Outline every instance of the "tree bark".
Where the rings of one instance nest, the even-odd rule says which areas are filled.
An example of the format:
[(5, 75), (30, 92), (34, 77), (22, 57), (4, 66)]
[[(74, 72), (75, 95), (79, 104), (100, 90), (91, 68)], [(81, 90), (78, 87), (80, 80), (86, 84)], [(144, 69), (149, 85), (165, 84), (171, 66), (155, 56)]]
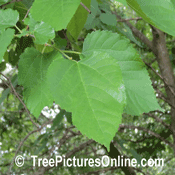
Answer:
[[(160, 69), (160, 72), (164, 80), (165, 88), (167, 95), (167, 97), (170, 102), (172, 106), (175, 106), (175, 98), (174, 94), (175, 90), (175, 79), (171, 62), (170, 61), (168, 50), (166, 46), (166, 34), (158, 29), (152, 26), (151, 25), (152, 29), (153, 37), (153, 41), (152, 41), (154, 49), (152, 50), (154, 54), (157, 58), (158, 65)], [(173, 144), (174, 156), (175, 154), (175, 109), (171, 107), (171, 120), (172, 118), (171, 125), (171, 130), (173, 134)]]

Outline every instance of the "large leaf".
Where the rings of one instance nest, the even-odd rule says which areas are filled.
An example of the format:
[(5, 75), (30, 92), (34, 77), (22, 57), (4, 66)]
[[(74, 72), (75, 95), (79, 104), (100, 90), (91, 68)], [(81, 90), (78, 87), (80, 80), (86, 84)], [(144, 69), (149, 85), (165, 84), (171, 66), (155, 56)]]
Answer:
[(80, 3), (80, 0), (40, 0), (35, 0), (32, 6), (31, 11), (32, 17), (37, 21), (43, 21), (47, 23), (53, 27), (56, 31), (59, 30), (65, 29), (68, 24), (75, 13)]
[(158, 28), (166, 32), (171, 35), (175, 36), (175, 8), (173, 5), (172, 1), (168, 0), (128, 0), (127, 1), (130, 7), (132, 7), (144, 20)]
[(33, 48), (27, 48), (24, 53), (20, 56), (19, 67), (19, 73), (18, 75), (19, 79), (19, 84), (23, 86), (24, 88), (24, 99), (27, 106), (32, 114), (36, 117), (38, 117), (44, 107), (52, 105), (53, 101), (52, 99), (53, 99), (48, 86), (45, 80), (46, 76), (46, 72), (48, 67), (52, 61), (54, 57), (55, 53), (45, 54), (42, 55), (41, 53)]
[(0, 10), (0, 30), (3, 30), (8, 27), (12, 27), (12, 26), (16, 25), (17, 22), (19, 18), (19, 16), (18, 12), (11, 9), (7, 9), (5, 10)]
[[(79, 6), (76, 12), (73, 17), (69, 23), (67, 27), (68, 32), (70, 32), (70, 33), (76, 41), (78, 37), (85, 24), (89, 13), (88, 13), (86, 9), (84, 9), (82, 5), (79, 5)], [(90, 8), (91, 0), (82, 0), (82, 3), (88, 8)]]
[(84, 134), (88, 137), (93, 139), (98, 142), (105, 145), (109, 150), (109, 143), (113, 138), (118, 128), (121, 121), (122, 114), (126, 99), (125, 94), (125, 90), (123, 82), (120, 68), (115, 59), (107, 54), (106, 53), (94, 52), (93, 54), (82, 60), (78, 62), (64, 59), (58, 53), (58, 57), (53, 61), (48, 70), (47, 80), (49, 83), (55, 102), (60, 105), (60, 107), (72, 112), (73, 124)]
[(43, 22), (38, 22), (33, 19), (31, 15), (29, 15), (30, 17), (25, 20), (25, 24), (27, 24), (28, 25), (30, 30), (28, 31), (33, 35), (34, 35), (36, 40), (35, 41), (36, 44), (43, 44), (47, 43), (49, 39), (53, 39), (55, 36), (55, 32), (53, 28), (49, 25)]
[(85, 40), (83, 48), (83, 53), (86, 57), (87, 56), (91, 54), (95, 51), (104, 51), (114, 57), (119, 64), (122, 71), (122, 75), (123, 77), (126, 90), (127, 100), (126, 113), (134, 115), (138, 115), (144, 112), (147, 112), (152, 111), (157, 109), (161, 110), (160, 106), (158, 105), (154, 91), (151, 85), (151, 82), (147, 71), (142, 61), (136, 51), (129, 42), (130, 41), (126, 39), (118, 34), (107, 31), (98, 31), (90, 34), (89, 34)]
[(8, 46), (11, 42), (11, 41), (13, 38), (14, 32), (16, 32), (12, 29), (7, 29), (7, 30), (1, 33), (0, 38), (0, 62), (1, 62), (6, 51)]

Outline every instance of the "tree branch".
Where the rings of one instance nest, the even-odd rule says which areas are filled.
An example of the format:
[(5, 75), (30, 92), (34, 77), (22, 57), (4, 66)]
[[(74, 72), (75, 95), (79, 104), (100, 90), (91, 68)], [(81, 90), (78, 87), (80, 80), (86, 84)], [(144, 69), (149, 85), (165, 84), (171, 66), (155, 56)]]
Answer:
[(27, 108), (23, 101), (21, 99), (16, 91), (13, 86), (10, 79), (4, 75), (4, 74), (0, 72), (1, 75), (6, 78), (9, 83), (11, 89), (13, 94), (14, 94), (24, 107), (28, 115), (28, 116), (33, 124), (38, 128), (40, 127), (33, 121), (33, 120), (30, 115), (30, 113)]
[[(151, 41), (142, 33), (136, 28), (128, 21), (124, 21), (125, 24), (128, 25), (128, 26), (131, 30), (134, 36), (138, 37), (143, 43), (145, 43), (152, 51), (154, 49)], [(119, 14), (117, 12), (115, 8), (114, 6), (114, 8), (113, 15), (114, 13), (119, 20), (123, 20)]]
[[(65, 158), (71, 157), (73, 155), (78, 152), (82, 150), (86, 147), (93, 143), (95, 143), (95, 141), (93, 140), (89, 140), (81, 144), (77, 147), (76, 147), (65, 155)], [(51, 167), (47, 166), (49, 167), (42, 167), (33, 175), (37, 175), (44, 174), (47, 170), (47, 172), (54, 167), (56, 166)], [(59, 167), (63, 165), (62, 161), (58, 166), (59, 166)]]
[(170, 90), (171, 92), (174, 96), (175, 98), (175, 93), (171, 86), (171, 85), (168, 84), (165, 78), (164, 78), (157, 72), (156, 71), (152, 66), (144, 61), (143, 62), (150, 68), (151, 68), (152, 71), (159, 77)]
[(158, 122), (165, 126), (167, 129), (171, 130), (170, 124), (169, 126), (167, 123), (166, 123), (161, 119), (155, 115), (150, 113), (142, 113), (145, 114), (153, 118)]
[(138, 17), (134, 18), (124, 19), (117, 20), (117, 22), (124, 22), (134, 20), (139, 21), (137, 20), (142, 20), (142, 17)]
[(150, 130), (139, 126), (129, 125), (120, 125), (119, 129), (118, 129), (120, 132), (120, 129), (126, 129), (124, 128), (131, 129), (136, 129), (141, 130), (147, 133), (152, 135), (161, 140), (170, 146), (173, 147), (173, 144), (167, 140), (162, 137), (158, 134)]
[(152, 43), (153, 43), (154, 48), (155, 48), (153, 52), (156, 57), (157, 57), (157, 61), (160, 69), (161, 75), (162, 76), (164, 80), (165, 88), (167, 95), (167, 97), (171, 105), (171, 120), (172, 118), (171, 126), (171, 130), (173, 133), (173, 138), (174, 142), (173, 144), (174, 156), (175, 154), (175, 108), (174, 110), (175, 102), (175, 92), (174, 94), (175, 86), (175, 79), (173, 70), (171, 62), (170, 62), (168, 50), (166, 46), (166, 34), (158, 29), (151, 25), (150, 25), (152, 29), (153, 39)]
[(30, 7), (27, 12), (23, 20), (21, 21), (25, 22), (24, 21), (27, 17), (30, 11), (31, 7)]
[(91, 14), (91, 11), (87, 8), (89, 7), (86, 7), (81, 1), (80, 3), (84, 9), (88, 11), (89, 14)]

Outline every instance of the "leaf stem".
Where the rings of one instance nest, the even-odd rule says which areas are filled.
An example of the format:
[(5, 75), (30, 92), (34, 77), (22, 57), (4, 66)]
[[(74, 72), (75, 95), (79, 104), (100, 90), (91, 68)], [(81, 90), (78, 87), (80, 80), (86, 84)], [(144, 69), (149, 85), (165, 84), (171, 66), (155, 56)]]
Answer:
[(67, 55), (61, 50), (55, 47), (55, 48), (67, 58), (70, 60), (72, 60), (72, 57), (70, 57)]
[(46, 45), (44, 45), (44, 48), (42, 50), (42, 54), (43, 54), (46, 48)]
[(15, 25), (16, 29), (21, 33), (24, 33), (16, 26), (18, 25)]
[(71, 53), (80, 55), (82, 53), (80, 52), (73, 51), (65, 50), (61, 50), (62, 52), (67, 53)]
[[(70, 57), (64, 53), (64, 51), (59, 49), (56, 47), (49, 44), (46, 45), (54, 48), (57, 50), (67, 58), (67, 59), (72, 60), (72, 57)], [(73, 50), (73, 52), (74, 52), (74, 51)]]

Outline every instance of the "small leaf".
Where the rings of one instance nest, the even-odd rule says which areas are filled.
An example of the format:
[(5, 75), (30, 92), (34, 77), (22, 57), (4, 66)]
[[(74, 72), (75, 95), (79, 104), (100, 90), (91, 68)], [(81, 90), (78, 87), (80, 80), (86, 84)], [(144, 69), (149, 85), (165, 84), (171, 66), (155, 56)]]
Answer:
[(91, 7), (90, 11), (91, 9), (91, 14), (89, 14), (85, 25), (84, 27), (88, 30), (95, 27), (96, 25), (100, 23), (100, 22), (99, 18), (96, 18), (96, 16), (101, 14), (101, 13), (98, 6), (98, 2), (96, 0), (92, 0), (91, 3)]
[(56, 128), (54, 127), (58, 127), (63, 119), (63, 118), (66, 113), (66, 111), (62, 109), (61, 109), (59, 113), (58, 113), (53, 121), (53, 124), (51, 128), (49, 129), (52, 130)]
[(0, 49), (1, 47), (0, 54), (0, 62), (1, 62), (6, 51), (8, 46), (11, 42), (11, 41), (13, 38), (14, 32), (16, 32), (12, 29), (7, 29), (7, 30), (1, 33), (0, 38)]
[(55, 101), (60, 107), (72, 112), (72, 116), (73, 124), (84, 134), (88, 137), (93, 139), (98, 142), (105, 145), (109, 150), (109, 145), (115, 134), (118, 128), (121, 121), (122, 114), (126, 99), (125, 94), (125, 89), (123, 83), (121, 71), (119, 66), (114, 58), (105, 53), (98, 52), (94, 52), (93, 54), (82, 60), (78, 62), (64, 59), (60, 53), (56, 58), (51, 64), (48, 70), (47, 77), (48, 84), (50, 85), (51, 92)]
[(66, 28), (71, 19), (75, 13), (80, 3), (80, 0), (73, 0), (75, 1), (69, 0), (45, 0), (43, 3), (43, 0), (35, 0), (32, 6), (31, 11), (32, 17), (37, 21), (43, 21), (48, 24), (52, 26), (56, 31), (61, 30)]
[(5, 63), (4, 61), (0, 63), (0, 72), (4, 71), (6, 68), (6, 61)]
[(125, 0), (114, 0), (121, 3), (126, 6), (127, 6), (127, 1)]
[(140, 47), (142, 47), (143, 49), (143, 47), (140, 42), (136, 39), (131, 30), (126, 24), (123, 24), (122, 28), (118, 23), (116, 26), (117, 32), (122, 34), (132, 41)]
[[(8, 87), (7, 89), (3, 91), (1, 96), (0, 99), (0, 104), (6, 99), (10, 92), (10, 90)], [(18, 79), (16, 78), (18, 78), (16, 74), (12, 77), (11, 81), (14, 88), (15, 88), (18, 83)]]
[(62, 39), (59, 35), (56, 35), (55, 39), (54, 37), (54, 42), (56, 46), (57, 47), (64, 50), (66, 48), (67, 44), (67, 40), (66, 39)]
[(18, 20), (19, 20), (19, 16), (18, 12), (11, 9), (7, 9), (5, 10), (0, 10), (0, 21), (1, 19), (0, 26), (0, 30), (4, 30), (6, 28), (10, 27), (15, 26)]
[(31, 18), (27, 18), (25, 21), (25, 24), (29, 26), (29, 32), (34, 35), (36, 40), (35, 41), (36, 44), (43, 44), (47, 43), (49, 39), (53, 39), (55, 36), (55, 32), (53, 28), (49, 25), (43, 22), (38, 22), (33, 19), (31, 15), (28, 16)]
[(116, 26), (117, 23), (115, 15), (110, 13), (102, 13), (100, 16), (101, 21), (106, 24), (108, 25), (115, 26)]

